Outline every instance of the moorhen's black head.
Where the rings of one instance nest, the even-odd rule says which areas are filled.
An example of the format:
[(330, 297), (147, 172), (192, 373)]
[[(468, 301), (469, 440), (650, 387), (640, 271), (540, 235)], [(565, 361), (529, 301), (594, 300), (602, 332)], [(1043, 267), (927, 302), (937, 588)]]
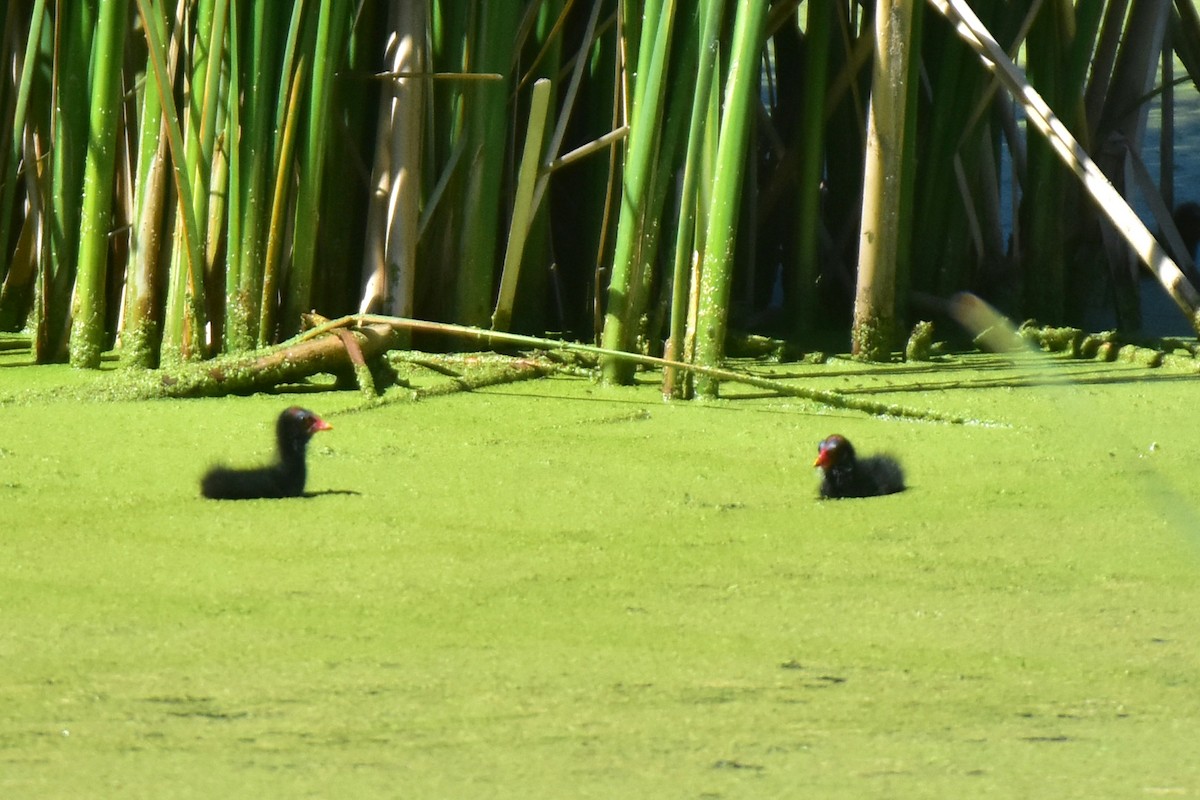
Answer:
[(331, 425), (309, 410), (294, 406), (282, 411), (277, 422), (277, 438), (281, 456), (285, 458), (287, 454), (302, 454), (311, 437), (317, 432), (332, 429)]
[(827, 470), (851, 466), (855, 461), (855, 451), (849, 440), (840, 435), (834, 434), (823, 440), (818, 446), (818, 455), (812, 466)]

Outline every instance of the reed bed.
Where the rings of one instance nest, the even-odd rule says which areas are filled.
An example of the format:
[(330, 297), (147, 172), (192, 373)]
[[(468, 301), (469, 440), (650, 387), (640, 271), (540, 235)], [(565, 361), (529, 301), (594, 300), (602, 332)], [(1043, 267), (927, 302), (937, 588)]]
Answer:
[[(13, 123), (0, 129), (0, 330), (27, 332), (38, 361), (95, 367), (109, 350), (132, 368), (147, 368), (254, 350), (293, 337), (310, 309), (328, 317), (373, 313), (558, 338), (700, 366), (665, 372), (671, 396), (715, 395), (731, 334), (751, 331), (797, 342), (831, 335), (864, 360), (890, 360), (917, 321), (939, 317), (953, 292), (975, 291), (1013, 316), (1072, 325), (1100, 307), (1126, 331), (1136, 331), (1138, 262), (1149, 266), (1194, 328), (1200, 303), (1191, 255), (1170, 214), (1177, 197), (1170, 169), (1151, 177), (1139, 160), (1150, 108), (1173, 109), (1177, 94), (1200, 87), (1200, 21), (1191, 2), (1133, 5), (1127, 14), (1099, 0), (1032, 2), (765, 0), (529, 0), (513, 5), (464, 0), (375, 3), (302, 2), (242, 5), (215, 0), (10, 4), (0, 19), (0, 103)], [(604, 357), (599, 370), (610, 383), (630, 382), (636, 361)], [(1127, 207), (1131, 197), (1144, 198), (1155, 219), (1146, 226)]]

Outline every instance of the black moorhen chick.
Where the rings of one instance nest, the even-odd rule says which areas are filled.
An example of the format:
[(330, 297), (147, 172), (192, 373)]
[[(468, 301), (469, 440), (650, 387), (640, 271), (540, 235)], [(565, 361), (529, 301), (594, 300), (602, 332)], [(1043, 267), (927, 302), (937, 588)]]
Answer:
[(885, 455), (857, 458), (853, 446), (845, 437), (836, 434), (828, 437), (819, 444), (819, 452), (813, 466), (822, 468), (824, 475), (820, 488), (821, 498), (843, 498), (877, 496), (899, 492), (905, 488), (902, 468), (895, 459)]
[(294, 406), (282, 412), (277, 420), (276, 431), (278, 454), (276, 463), (265, 467), (250, 469), (236, 469), (220, 466), (211, 468), (201, 479), (201, 492), (204, 497), (212, 499), (245, 499), (295, 497), (303, 494), (306, 478), (305, 452), (308, 442), (317, 431), (332, 430), (332, 426), (311, 411)]

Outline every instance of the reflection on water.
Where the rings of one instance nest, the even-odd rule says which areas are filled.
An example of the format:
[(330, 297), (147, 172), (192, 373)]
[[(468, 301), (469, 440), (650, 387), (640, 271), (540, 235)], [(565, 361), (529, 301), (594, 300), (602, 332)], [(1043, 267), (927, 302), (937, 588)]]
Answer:
[[(1174, 147), (1174, 191), (1176, 204), (1188, 201), (1200, 202), (1200, 96), (1189, 81), (1176, 87), (1174, 122), (1175, 126)], [(1157, 281), (1151, 277), (1140, 281), (1143, 333), (1155, 336), (1192, 336), (1194, 333), (1175, 303)], [(1151, 175), (1158, 177), (1160, 166), (1161, 107), (1157, 102), (1150, 111), (1143, 158)], [(1154, 230), (1152, 217), (1139, 197), (1135, 199), (1134, 208), (1142, 219)], [(1177, 74), (1183, 74), (1181, 69), (1177, 68)]]
[[(1188, 201), (1200, 202), (1200, 96), (1189, 82), (1176, 87), (1175, 105), (1174, 168), (1174, 201), (1176, 205)], [(1194, 336), (1193, 331), (1179, 308), (1155, 278), (1146, 271), (1139, 282), (1143, 334), (1149, 336)], [(1142, 157), (1148, 171), (1155, 180), (1159, 179), (1160, 166), (1161, 106), (1156, 100), (1149, 113)], [(1117, 327), (1112, 306), (1094, 310), (1085, 324), (1092, 329), (1105, 329)], [(1151, 231), (1159, 229), (1140, 192), (1130, 186), (1131, 206)]]
[[(1189, 200), (1200, 201), (1200, 113), (1200, 96), (1189, 81), (1176, 87), (1174, 123), (1175, 127), (1175, 183), (1175, 199), (1177, 203)], [(1156, 103), (1150, 112), (1143, 158), (1151, 175), (1158, 177), (1160, 163), (1159, 152), (1159, 143), (1161, 127), (1161, 106)], [(1142, 213), (1142, 206), (1135, 204), (1135, 209)]]
[[(1189, 81), (1178, 85), (1175, 90), (1174, 202), (1178, 204), (1187, 201), (1200, 202), (1200, 96)], [(1156, 279), (1148, 275), (1140, 283), (1143, 334), (1150, 336), (1190, 336), (1195, 335), (1182, 313)], [(1149, 111), (1142, 158), (1151, 176), (1157, 181), (1159, 177), (1160, 158), (1161, 106), (1156, 97)], [(1007, 151), (1001, 153), (1001, 210), (1006, 239), (1011, 235), (1011, 216), (1012, 212), (1010, 164)], [(1117, 327), (1110, 301), (1108, 307), (1095, 309), (1084, 324), (1090, 329), (1099, 330)], [(1157, 230), (1157, 225), (1145, 202), (1137, 191), (1132, 190), (1131, 206), (1151, 231)], [(1177, 63), (1176, 76), (1185, 74), (1181, 66)]]

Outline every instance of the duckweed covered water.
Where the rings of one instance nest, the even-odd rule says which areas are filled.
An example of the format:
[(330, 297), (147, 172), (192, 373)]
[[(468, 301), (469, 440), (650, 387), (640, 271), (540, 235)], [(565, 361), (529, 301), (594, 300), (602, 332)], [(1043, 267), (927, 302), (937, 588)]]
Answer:
[[(1126, 364), (963, 357), (936, 366), (872, 368), (846, 362), (772, 370), (820, 386), (970, 417), (982, 424), (958, 425), (871, 417), (730, 387), (722, 402), (663, 404), (654, 385), (609, 390), (577, 378), (555, 378), (364, 410), (357, 392), (179, 401), (89, 402), (78, 399), (99, 376), (56, 368), (6, 367), (0, 359), (0, 714), (0, 797), (142, 797), (1079, 797), (1193, 796), (1200, 792), (1200, 664), (1200, 514), (1194, 491), (1200, 446), (1193, 377)], [(298, 401), (336, 426), (310, 446), (308, 499), (217, 503), (199, 498), (196, 481), (209, 463), (267, 458), (275, 414)], [(812, 464), (817, 441), (839, 431), (865, 453), (886, 450), (902, 458), (912, 488), (894, 497), (819, 502)]]

